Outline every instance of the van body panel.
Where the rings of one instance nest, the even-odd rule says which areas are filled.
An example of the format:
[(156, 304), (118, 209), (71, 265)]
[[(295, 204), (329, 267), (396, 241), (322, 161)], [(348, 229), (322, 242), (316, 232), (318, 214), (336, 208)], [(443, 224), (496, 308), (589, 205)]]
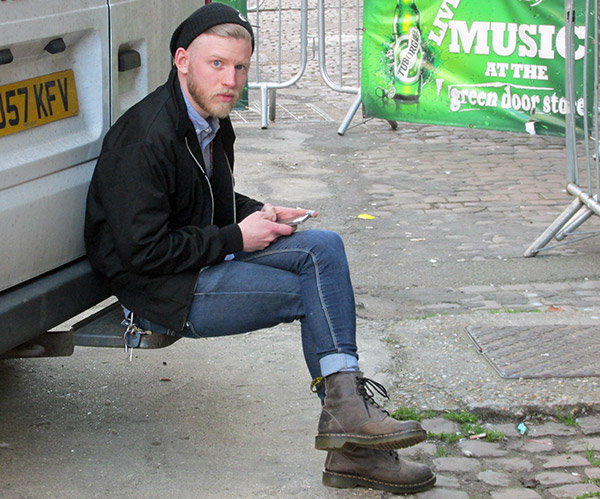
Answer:
[[(0, 86), (6, 85), (67, 70), (73, 70), (79, 111), (76, 115), (0, 137), (0, 253), (3, 257), (0, 279), (0, 291), (38, 276), (84, 255), (82, 231), (87, 188), (103, 137), (109, 125), (109, 93), (108, 8), (106, 0), (53, 0), (42, 2), (23, 0), (18, 3), (3, 5), (0, 26), (0, 47), (10, 49), (14, 57), (12, 62), (0, 67)], [(19, 105), (20, 119), (24, 117), (26, 104), (28, 113), (49, 114), (51, 105), (61, 98), (60, 90), (55, 86), (49, 90), (40, 88), (40, 95), (21, 95), (21, 101), (13, 99)], [(44, 49), (51, 40), (63, 40), (64, 50), (52, 54)], [(7, 96), (0, 94), (7, 115)], [(48, 95), (54, 102), (48, 102)]]
[[(110, 4), (111, 46), (111, 86), (113, 90), (111, 97), (112, 123), (132, 105), (166, 81), (167, 76), (172, 60), (169, 48), (171, 35), (180, 22), (203, 4), (203, 2), (191, 1), (166, 2), (162, 0), (112, 0)], [(136, 51), (140, 56), (140, 67), (119, 72), (119, 55), (129, 51)]]
[(0, 347), (0, 354), (30, 341), (109, 296), (110, 291), (92, 270), (85, 256), (83, 232), (87, 190), (104, 136), (110, 125), (130, 107), (166, 80), (171, 64), (169, 44), (172, 31), (186, 17), (206, 2), (202, 0), (33, 0), (10, 0), (0, 4), (0, 175)]

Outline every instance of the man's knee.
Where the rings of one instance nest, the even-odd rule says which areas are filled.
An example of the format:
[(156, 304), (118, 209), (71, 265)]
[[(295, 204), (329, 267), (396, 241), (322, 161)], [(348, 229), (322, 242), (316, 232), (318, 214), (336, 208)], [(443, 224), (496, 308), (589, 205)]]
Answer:
[(339, 253), (345, 253), (344, 244), (340, 235), (333, 231), (317, 229), (306, 231), (303, 233), (306, 234), (309, 239), (311, 246), (316, 249), (321, 251), (330, 252), (334, 254)]
[(337, 268), (341, 270), (348, 271), (348, 264), (343, 241), (340, 235), (335, 232), (326, 230), (317, 230), (304, 231), (309, 239), (307, 242), (307, 249), (313, 254), (317, 261), (333, 268)]

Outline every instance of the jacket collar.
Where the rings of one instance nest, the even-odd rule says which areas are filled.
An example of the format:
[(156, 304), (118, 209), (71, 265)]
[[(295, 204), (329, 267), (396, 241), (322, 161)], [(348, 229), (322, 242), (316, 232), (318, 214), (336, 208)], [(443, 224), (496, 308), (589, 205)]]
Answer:
[(195, 132), (187, 113), (187, 109), (185, 103), (177, 74), (177, 69), (174, 65), (169, 75), (168, 82), (167, 84), (172, 98), (175, 103), (176, 111), (177, 115), (176, 132), (178, 136), (183, 139), (190, 131), (195, 134)]

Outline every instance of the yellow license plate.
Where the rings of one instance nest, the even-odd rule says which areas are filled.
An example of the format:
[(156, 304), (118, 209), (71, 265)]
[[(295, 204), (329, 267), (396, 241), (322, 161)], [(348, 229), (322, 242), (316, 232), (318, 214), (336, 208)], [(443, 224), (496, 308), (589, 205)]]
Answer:
[(0, 86), (0, 136), (12, 134), (79, 114), (79, 109), (74, 74), (73, 70), (67, 70)]

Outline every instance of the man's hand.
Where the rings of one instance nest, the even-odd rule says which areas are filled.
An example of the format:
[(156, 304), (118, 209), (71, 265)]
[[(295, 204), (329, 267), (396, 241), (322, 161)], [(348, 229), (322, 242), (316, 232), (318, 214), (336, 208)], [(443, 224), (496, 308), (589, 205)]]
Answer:
[(265, 203), (262, 208), (261, 212), (264, 213), (266, 218), (271, 221), (276, 222), (277, 220), (277, 216), (276, 207), (275, 207), (269, 203)]
[[(294, 218), (299, 217), (306, 214), (308, 210), (300, 208), (290, 208), (278, 206), (274, 206), (267, 202), (262, 208), (262, 212), (266, 214), (271, 221), (278, 221), (290, 219)], [(316, 211), (314, 216), (317, 216)]]
[(243, 241), (243, 251), (250, 252), (261, 250), (267, 247), (279, 237), (291, 235), (295, 229), (294, 227), (276, 223), (273, 218), (277, 219), (274, 206), (268, 205), (273, 211), (269, 209), (256, 212), (251, 214), (238, 224), (242, 233)]

